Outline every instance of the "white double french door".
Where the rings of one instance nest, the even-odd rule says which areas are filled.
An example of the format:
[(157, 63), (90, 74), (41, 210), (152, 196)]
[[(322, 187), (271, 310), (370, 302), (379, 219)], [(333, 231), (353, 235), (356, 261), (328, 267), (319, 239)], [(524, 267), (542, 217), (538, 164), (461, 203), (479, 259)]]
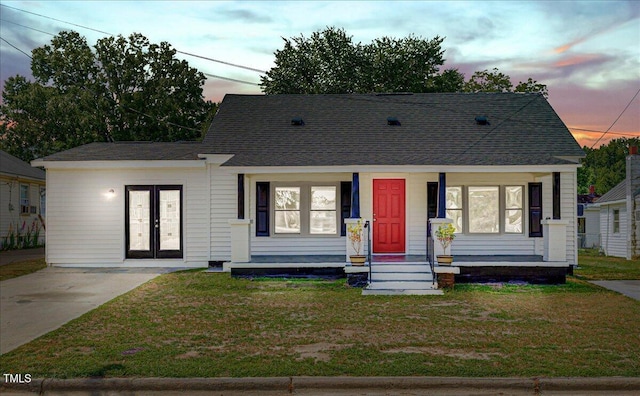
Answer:
[(182, 195), (182, 186), (176, 185), (136, 185), (134, 186), (126, 186), (125, 223), (126, 241), (126, 258), (183, 258)]

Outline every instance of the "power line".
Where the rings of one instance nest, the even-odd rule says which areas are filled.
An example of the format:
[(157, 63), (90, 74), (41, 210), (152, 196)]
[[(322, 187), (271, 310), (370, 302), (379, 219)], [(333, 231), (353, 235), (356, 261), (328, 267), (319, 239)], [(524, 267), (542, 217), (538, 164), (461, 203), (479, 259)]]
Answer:
[(14, 22), (3, 19), (0, 18), (0, 20), (1, 22), (10, 23), (21, 27), (39, 32), (45, 34), (53, 36), (55, 36), (56, 35), (48, 32), (47, 32), (31, 27)]
[(204, 75), (207, 76), (214, 78), (230, 81), (235, 82), (251, 85), (256, 86), (260, 86), (260, 84), (252, 82), (236, 79), (221, 76), (203, 72)]
[(250, 67), (232, 63), (207, 57), (182, 51), (176, 50), (177, 53), (181, 53), (182, 54), (199, 58), (215, 62), (231, 66), (261, 73), (267, 73), (266, 71)]
[(4, 4), (0, 4), (0, 6), (12, 9), (18, 11), (30, 14), (44, 18), (68, 24), (74, 26), (98, 32), (109, 35), (110, 36), (115, 36), (112, 34), (107, 32), (92, 28), (81, 25), (66, 21), (51, 17), (46, 15), (40, 14), (22, 9), (10, 6)]
[[(604, 133), (604, 131), (598, 130), (592, 130), (579, 128), (567, 127), (568, 129), (574, 131), (572, 130), (579, 131), (589, 133)], [(626, 136), (638, 137), (640, 135), (637, 133), (631, 133), (617, 132), (612, 132), (610, 131), (605, 133), (617, 135)]]
[[(59, 19), (18, 8), (10, 6), (4, 4), (0, 4), (0, 6), (9, 8), (18, 11), (30, 14), (44, 18), (67, 24), (89, 30), (97, 32), (111, 36), (116, 36), (116, 34), (111, 33), (90, 27)], [(266, 71), (247, 66), (242, 65), (207, 57), (182, 51), (176, 49), (176, 52), (186, 55), (196, 57), (218, 63), (246, 70), (262, 73), (266, 73)]]
[(638, 90), (628, 103), (626, 106), (619, 115), (609, 127), (607, 130), (602, 133), (602, 134), (590, 148), (593, 149), (593, 148), (609, 131), (617, 122), (630, 106), (635, 99), (640, 93), (640, 87)]
[(6, 43), (15, 49), (31, 59), (32, 59), (31, 55), (30, 55), (14, 45), (5, 39), (6, 38), (0, 37), (0, 40), (4, 41)]
[(512, 118), (517, 114), (527, 107), (537, 99), (538, 99), (539, 95), (534, 95), (532, 99), (522, 106), (517, 110), (507, 117), (500, 122), (494, 127), (473, 143), (468, 146), (461, 154), (466, 154), (471, 148), (486, 138), (504, 123)]

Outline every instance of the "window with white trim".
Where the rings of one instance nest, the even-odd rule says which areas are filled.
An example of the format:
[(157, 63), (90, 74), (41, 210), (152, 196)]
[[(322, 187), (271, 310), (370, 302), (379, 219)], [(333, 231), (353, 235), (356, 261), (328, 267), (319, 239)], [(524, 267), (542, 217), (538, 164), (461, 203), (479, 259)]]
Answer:
[(300, 214), (300, 187), (276, 187), (274, 192), (275, 212), (275, 234), (299, 234), (301, 229)]
[(340, 229), (338, 225), (338, 185), (320, 185), (313, 183), (290, 183), (286, 185), (277, 185), (273, 187), (274, 215), (274, 234), (279, 235), (337, 235)]
[(452, 219), (457, 233), (480, 234), (523, 234), (523, 228), (524, 202), (523, 198), (524, 186), (494, 186), (452, 186), (446, 188), (446, 217)]
[(504, 223), (504, 233), (515, 233), (519, 234), (523, 233), (523, 216), (524, 206), (523, 202), (524, 186), (505, 186), (505, 200)]
[(26, 214), (30, 213), (30, 190), (29, 185), (24, 184), (20, 184), (20, 200), (21, 214)]
[(309, 231), (310, 234), (318, 234), (333, 235), (337, 233), (337, 186), (311, 186), (310, 226)]
[(453, 226), (455, 227), (456, 233), (461, 233), (464, 231), (463, 222), (463, 199), (462, 195), (463, 189), (461, 186), (446, 187), (446, 217), (453, 220)]
[(616, 233), (620, 233), (620, 210), (618, 209), (614, 209), (613, 212), (613, 233), (618, 234)]
[(469, 233), (500, 233), (500, 212), (499, 208), (500, 198), (500, 189), (496, 186), (469, 186), (468, 191)]
[(40, 192), (39, 196), (40, 200), (40, 215), (44, 217), (46, 214), (46, 187), (41, 186), (40, 188)]

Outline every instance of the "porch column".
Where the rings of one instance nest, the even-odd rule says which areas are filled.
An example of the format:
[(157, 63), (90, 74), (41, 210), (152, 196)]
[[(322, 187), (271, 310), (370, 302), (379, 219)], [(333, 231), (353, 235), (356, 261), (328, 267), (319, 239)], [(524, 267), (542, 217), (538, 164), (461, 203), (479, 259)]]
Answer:
[(568, 225), (568, 221), (564, 220), (547, 219), (541, 221), (543, 229), (544, 241), (543, 261), (558, 262), (566, 262), (566, 229)]
[(250, 232), (251, 228), (252, 220), (248, 219), (234, 219), (228, 221), (231, 229), (231, 261), (235, 263), (247, 263), (251, 261), (251, 243), (250, 245), (251, 236)]
[[(445, 255), (444, 250), (442, 246), (435, 236), (438, 229), (441, 225), (452, 224), (454, 220), (446, 218), (436, 218), (432, 219), (429, 219), (431, 226), (432, 231), (431, 236), (434, 242), (433, 244), (434, 248), (433, 256), (434, 258), (439, 255)], [(451, 254), (451, 246), (449, 246), (449, 254)]]
[(359, 173), (352, 173), (352, 180), (351, 203), (351, 209), (350, 218), (360, 218), (360, 210), (359, 187)]
[[(438, 194), (438, 218), (442, 219), (446, 218), (446, 173), (439, 173)], [(438, 228), (433, 228), (436, 229)]]
[(344, 222), (347, 228), (347, 237), (345, 238), (346, 244), (346, 256), (345, 261), (350, 263), (350, 256), (358, 254), (362, 255), (366, 255), (366, 242), (363, 234), (362, 239), (360, 246), (360, 251), (361, 252), (357, 253), (352, 245), (348, 235), (348, 230), (350, 225), (355, 224), (359, 221), (363, 221), (363, 227), (365, 222), (359, 218), (345, 218)]

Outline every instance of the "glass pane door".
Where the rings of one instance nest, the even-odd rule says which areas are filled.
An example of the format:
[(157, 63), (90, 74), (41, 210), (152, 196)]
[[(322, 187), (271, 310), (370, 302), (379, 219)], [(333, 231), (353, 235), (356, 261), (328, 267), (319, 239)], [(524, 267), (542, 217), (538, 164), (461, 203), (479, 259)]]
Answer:
[(183, 258), (182, 245), (182, 217), (181, 212), (182, 186), (126, 186), (126, 224), (127, 258)]
[(158, 231), (158, 248), (157, 257), (182, 257), (181, 202), (181, 186), (157, 186), (157, 191), (158, 211), (157, 216)]
[(127, 247), (127, 258), (153, 258), (153, 247), (152, 216), (153, 212), (152, 207), (152, 186), (127, 186), (126, 193), (126, 225)]

